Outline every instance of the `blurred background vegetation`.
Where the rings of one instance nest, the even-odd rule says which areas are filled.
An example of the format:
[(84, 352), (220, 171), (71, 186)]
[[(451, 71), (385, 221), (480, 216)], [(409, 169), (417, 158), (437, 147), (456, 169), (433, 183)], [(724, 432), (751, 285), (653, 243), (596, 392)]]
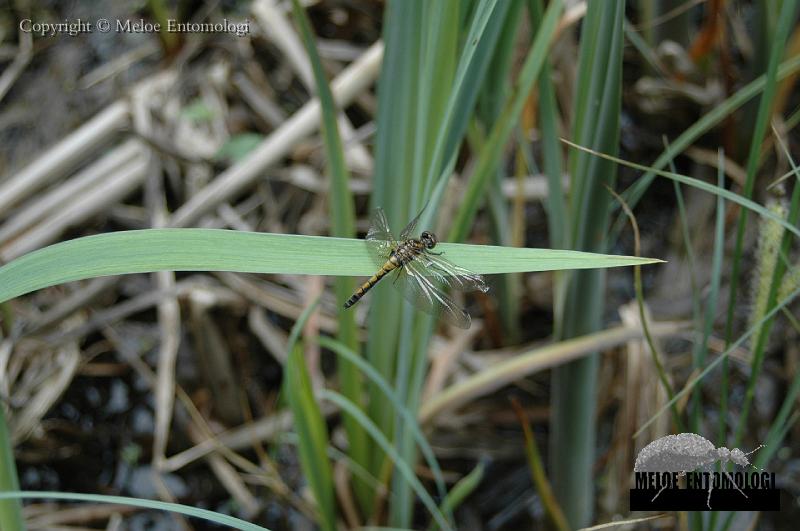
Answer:
[[(351, 311), (340, 310), (359, 278), (163, 271), (97, 278), (54, 286), (2, 303), (0, 357), (0, 489), (89, 494), (89, 501), (0, 500), (0, 529), (199, 529), (218, 526), (228, 514), (270, 529), (389, 527), (407, 529), (567, 529), (645, 517), (627, 507), (634, 459), (642, 446), (665, 434), (692, 431), (723, 447), (749, 449), (765, 444), (754, 463), (776, 473), (783, 495), (781, 513), (671, 513), (631, 525), (643, 528), (790, 529), (800, 514), (800, 429), (797, 422), (800, 381), (797, 305), (800, 192), (797, 179), (800, 49), (797, 0), (407, 0), (60, 2), (11, 0), (0, 12), (0, 264), (64, 239), (132, 229), (195, 227), (363, 238), (373, 207), (383, 207), (396, 233), (427, 204), (420, 227), (434, 229), (443, 241), (658, 257), (667, 263), (640, 268), (492, 275), (490, 291), (459, 298), (474, 318), (470, 330), (453, 330), (408, 306), (392, 289), (381, 285)], [(105, 494), (211, 509), (208, 521), (106, 501)], [(110, 20), (112, 30), (42, 35), (19, 28), (76, 20)], [(117, 31), (116, 20), (168, 26), (169, 20), (221, 25), (213, 31)]]

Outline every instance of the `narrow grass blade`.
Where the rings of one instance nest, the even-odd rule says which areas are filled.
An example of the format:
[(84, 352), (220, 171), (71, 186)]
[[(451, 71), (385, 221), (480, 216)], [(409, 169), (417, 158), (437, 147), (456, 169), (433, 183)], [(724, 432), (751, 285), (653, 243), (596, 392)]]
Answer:
[[(473, 99), (470, 93), (479, 88), (466, 82), (468, 74), (478, 74), (473, 65), (473, 59), (479, 47), (487, 47), (483, 37), (490, 20), (495, 14), (498, 0), (487, 0), (475, 4), (475, 11), (470, 21), (470, 26), (464, 41), (464, 46), (458, 64), (452, 86), (447, 88), (450, 95), (446, 100), (446, 107), (441, 119), (436, 125), (438, 129), (425, 180), (420, 199), (428, 199), (437, 181), (449, 177), (448, 167), (453, 159), (456, 148), (466, 126), (466, 121), (456, 122), (462, 127), (461, 131), (453, 128), (456, 112), (467, 114), (472, 110), (455, 107), (459, 103), (463, 103), (462, 97), (466, 100)], [(433, 215), (433, 207), (422, 221), (429, 221)], [(453, 150), (452, 154), (444, 151), (446, 147)], [(411, 206), (418, 208), (422, 201)], [(439, 203), (434, 199), (434, 207)], [(431, 69), (436, 65), (430, 64)]]
[[(487, 57), (491, 57), (491, 44), (497, 37), (495, 32), (500, 2), (493, 0), (478, 2), (406, 0), (389, 1), (385, 26), (386, 56), (379, 86), (379, 107), (377, 149), (372, 205), (385, 207), (392, 228), (399, 230), (428, 200), (432, 205), (424, 211), (420, 226), (431, 227), (440, 195), (430, 199), (430, 191), (437, 182), (444, 185), (449, 177), (477, 92), (483, 84)], [(395, 381), (395, 390), (410, 410), (415, 410), (427, 361), (425, 353), (433, 319), (416, 315), (393, 291), (379, 289), (373, 296), (373, 308), (369, 317), (368, 359), (388, 381)], [(389, 522), (399, 527), (409, 527), (414, 513), (409, 485), (401, 476), (395, 475)], [(402, 428), (395, 420), (385, 416), (388, 404), (376, 389), (370, 391), (370, 416), (388, 435)], [(394, 435), (399, 453), (410, 462), (415, 461), (415, 445), (410, 431)], [(383, 469), (386, 457), (379, 449), (375, 452), (374, 469)]]
[[(748, 155), (747, 176), (743, 193), (748, 200), (752, 195), (755, 183), (756, 173), (760, 160), (762, 143), (774, 110), (774, 100), (777, 89), (777, 75), (778, 65), (785, 52), (785, 45), (791, 30), (795, 25), (798, 4), (798, 0), (784, 0), (781, 6), (780, 15), (776, 23), (775, 36), (768, 41), (771, 45), (764, 92), (760, 101)], [(746, 426), (750, 407), (754, 394), (755, 380), (760, 373), (766, 341), (772, 322), (766, 321), (765, 328), (758, 336), (753, 351), (752, 368), (736, 432), (735, 443), (740, 444)], [(744, 237), (748, 216), (748, 211), (744, 209), (740, 213), (737, 228), (736, 244), (734, 249), (726, 330), (726, 342), (731, 337), (736, 307), (740, 265), (743, 251)], [(775, 276), (770, 291), (768, 304), (774, 304), (783, 271), (780, 266), (775, 269)], [(789, 244), (788, 233), (784, 238), (784, 243)]]
[[(689, 270), (689, 284), (691, 288), (692, 319), (696, 326), (701, 321), (701, 291), (697, 286), (695, 275), (695, 257), (693, 244), (690, 232), (690, 225), (681, 187), (677, 181), (673, 181), (673, 188), (675, 192), (682, 235), (685, 248), (687, 263)], [(677, 406), (673, 406), (671, 410), (675, 424), (681, 432), (686, 431), (683, 419), (679, 416)], [(674, 396), (674, 392), (666, 379), (663, 368), (657, 369), (663, 385), (668, 389), (668, 395), (670, 399)], [(722, 388), (726, 390), (728, 367), (726, 359), (723, 366)], [(721, 390), (720, 410), (723, 411), (727, 402), (726, 392)], [(674, 161), (670, 160), (669, 165), (671, 172), (676, 173)], [(719, 424), (723, 425), (726, 422), (722, 418)], [(644, 308), (639, 311), (643, 314)]]
[(526, 456), (532, 480), (548, 515), (554, 526), (560, 531), (566, 531), (570, 529), (563, 513), (554, 496), (550, 483), (547, 479), (539, 450), (527, 416), (523, 408), (516, 399), (512, 399), (512, 406), (522, 427), (525, 441)]
[[(457, 78), (456, 83), (461, 82), (458, 86), (454, 85), (455, 92), (450, 96), (457, 100), (454, 104), (454, 108), (459, 110), (453, 117), (448, 136), (444, 146), (443, 159), (450, 160), (457, 151), (465, 135), (469, 121), (472, 116), (471, 110), (475, 108), (477, 99), (486, 81), (497, 47), (506, 36), (508, 16), (506, 12), (513, 7), (513, 2), (499, 2), (492, 12), (478, 43), (463, 78)], [(483, 22), (477, 22), (472, 25), (478, 26)], [(465, 56), (462, 60), (469, 58)]]
[[(181, 271), (224, 271), (345, 276), (371, 276), (375, 267), (363, 240), (294, 235), (257, 233), (208, 229), (148, 229), (109, 233), (75, 239), (50, 246), (25, 255), (0, 268), (0, 302), (46, 287), (66, 282), (102, 276), (170, 270)], [(658, 260), (567, 251), (453, 244), (441, 244), (441, 249), (451, 261), (476, 272), (487, 274), (569, 268), (613, 267), (659, 262)]]
[[(4, 406), (0, 403), (0, 494), (10, 491), (19, 491), (19, 484), (13, 450), (13, 446), (6, 422)], [(0, 530), (18, 530), (22, 531), (26, 530), (19, 499), (5, 498), (0, 498), (0, 518)]]
[[(329, 209), (331, 217), (331, 235), (341, 237), (355, 237), (354, 201), (349, 186), (350, 176), (346, 164), (342, 141), (338, 130), (337, 119), (338, 111), (319, 56), (306, 12), (297, 0), (292, 0), (293, 12), (311, 63), (322, 111), (323, 123), (321, 128), (327, 155), (327, 167), (330, 175), (329, 200)], [(356, 286), (353, 278), (336, 278), (335, 285), (339, 325), (338, 338), (351, 349), (356, 349), (358, 341), (354, 312), (345, 310), (342, 306), (354, 291)], [(368, 440), (359, 425), (350, 416), (345, 416), (344, 423), (348, 438), (348, 451), (351, 458), (361, 466), (367, 466), (369, 457)], [(338, 372), (344, 394), (354, 403), (361, 403), (363, 399), (361, 383), (358, 372), (352, 364), (345, 362), (339, 365)], [(353, 487), (362, 508), (369, 505), (371, 496), (369, 486), (357, 478)]]
[[(695, 142), (699, 138), (721, 122), (744, 104), (764, 90), (766, 83), (766, 78), (762, 75), (740, 89), (734, 94), (719, 104), (701, 118), (670, 143), (669, 147), (661, 154), (641, 178), (624, 192), (623, 196), (629, 205), (633, 209), (649, 187), (659, 170), (663, 169), (669, 162)], [(781, 80), (800, 71), (800, 55), (786, 60), (778, 67), (777, 79)]]
[[(416, 416), (409, 411), (386, 380), (368, 363), (357, 355), (354, 351), (343, 344), (325, 337), (319, 337), (319, 345), (331, 350), (358, 368), (371, 382), (377, 386), (388, 399), (396, 413), (400, 415), (404, 424), (404, 428), (409, 429), (420, 448), (425, 459), (433, 474), (440, 497), (444, 498), (447, 494), (441, 469), (434, 453), (417, 422)], [(448, 518), (452, 519), (447, 511)]]
[[(749, 375), (744, 400), (739, 418), (734, 443), (739, 445), (746, 430), (749, 411), (755, 396), (755, 388), (762, 369), (769, 337), (773, 323), (772, 319), (766, 321), (756, 337), (751, 365), (751, 371)], [(787, 268), (785, 260), (778, 260), (772, 272), (766, 303), (766, 308), (772, 308), (777, 301), (780, 287)], [(800, 182), (796, 181), (791, 197), (791, 201), (786, 221), (792, 226), (797, 226), (800, 219)], [(793, 242), (792, 234), (784, 232), (780, 243), (779, 256), (788, 256)], [(796, 175), (800, 174), (800, 172), (786, 146), (782, 146)]]
[[(477, 117), (487, 128), (497, 120), (510, 90), (511, 68), (516, 55), (517, 45), (517, 32), (521, 19), (520, 14), (524, 6), (524, 2), (503, 2), (497, 9), (497, 23), (503, 30), (490, 65), (486, 80), (480, 94), (476, 111)], [(504, 275), (492, 280), (492, 287), (505, 337), (508, 343), (516, 343), (521, 335), (518, 324), (521, 283), (520, 275)], [(505, 246), (522, 244), (513, 241), (513, 234), (508, 229), (510, 219), (509, 208), (501, 186), (507, 170), (499, 164), (492, 169), (487, 197), (488, 212), (491, 223), (491, 237), (494, 242)], [(516, 205), (523, 216), (524, 202)], [(480, 143), (472, 151), (480, 152)]]
[[(558, 125), (558, 108), (549, 61), (545, 60), (538, 80), (540, 125), (542, 142), (542, 166), (548, 182), (548, 196), (545, 204), (547, 211), (549, 242), (552, 247), (564, 248), (567, 244), (565, 235), (569, 233), (571, 223), (566, 211), (566, 203), (563, 187), (562, 153), (558, 141), (559, 136)], [(538, 28), (542, 23), (543, 11), (542, 0), (529, 0), (528, 7), (532, 25)]]
[(282, 392), (286, 397), (293, 415), (295, 431), (297, 435), (299, 455), (302, 469), (317, 503), (320, 516), (320, 526), (327, 531), (336, 531), (336, 522), (333, 481), (331, 466), (327, 456), (329, 441), (327, 426), (315, 399), (313, 389), (303, 355), (303, 350), (298, 340), (300, 333), (309, 317), (320, 303), (318, 298), (305, 309), (292, 328), (287, 344), (288, 356), (283, 383)]
[(322, 131), (327, 157), (327, 167), (330, 174), (329, 202), (332, 220), (332, 235), (342, 237), (351, 237), (355, 234), (354, 203), (349, 187), (350, 176), (346, 166), (343, 146), (336, 121), (338, 111), (320, 59), (306, 13), (298, 0), (293, 0), (292, 4), (294, 17), (310, 60), (322, 111)]
[(332, 472), (326, 449), (330, 445), (325, 421), (314, 398), (313, 391), (303, 356), (302, 348), (296, 343), (287, 360), (283, 391), (293, 413), (295, 431), (298, 436), (298, 449), (303, 472), (316, 500), (320, 515), (320, 526), (327, 531), (336, 531), (336, 524)]
[[(595, 460), (597, 377), (598, 359), (596, 353), (552, 371), (552, 429), (550, 442), (553, 485), (554, 491), (571, 527), (586, 525), (591, 519), (594, 506), (593, 464)], [(577, 142), (605, 152), (617, 152), (620, 132), (624, 0), (609, 2), (589, 2), (582, 25), (572, 135)], [(570, 248), (601, 253), (608, 245), (608, 230), (611, 198), (605, 187), (613, 189), (616, 178), (616, 165), (573, 150), (569, 154), (568, 165), (571, 181), (568, 209), (571, 225), (566, 237)], [(559, 340), (577, 337), (599, 330), (602, 326), (605, 298), (605, 275), (602, 270), (576, 272), (558, 277), (557, 296), (557, 310), (554, 334)]]
[(377, 426), (354, 404), (338, 393), (328, 390), (323, 390), (319, 396), (335, 404), (352, 415), (358, 420), (373, 439), (383, 450), (395, 465), (397, 469), (406, 480), (429, 511), (441, 529), (449, 530), (453, 529), (414, 473), (412, 468), (413, 464), (404, 460)]
[(0, 492), (0, 500), (23, 499), (40, 499), (74, 501), (82, 501), (96, 503), (118, 504), (176, 513), (204, 520), (243, 531), (269, 531), (268, 529), (234, 517), (212, 511), (174, 503), (128, 497), (90, 494), (38, 491), (17, 491), (13, 492)]
[(641, 425), (637, 432), (633, 434), (634, 438), (639, 436), (645, 429), (678, 400), (688, 393), (692, 391), (697, 384), (713, 369), (749, 339), (764, 323), (773, 318), (775, 314), (793, 301), (800, 293), (800, 288), (798, 288), (778, 302), (775, 307), (771, 308), (763, 317), (747, 330), (723, 352), (713, 361), (709, 364), (680, 390), (649, 419)]
[[(711, 282), (710, 289), (706, 304), (703, 322), (702, 339), (694, 345), (692, 358), (694, 370), (697, 370), (705, 365), (708, 351), (708, 342), (712, 332), (717, 312), (722, 272), (723, 253), (725, 245), (725, 209), (724, 200), (721, 196), (717, 196), (716, 215), (713, 252), (711, 268)], [(700, 393), (696, 392), (692, 397), (690, 427), (692, 431), (697, 434), (700, 430), (701, 410)], [(717, 185), (721, 189), (724, 185), (724, 155), (721, 149), (718, 155), (720, 163), (718, 168)], [(720, 441), (720, 445), (724, 445), (725, 441)]]
[[(644, 336), (650, 351), (651, 357), (660, 381), (668, 397), (672, 397), (674, 392), (661, 362), (661, 355), (650, 331), (650, 326), (644, 300), (644, 291), (640, 266), (634, 266), (634, 288), (639, 314), (639, 318)], [(640, 255), (641, 243), (639, 228), (634, 214), (620, 196), (609, 187), (608, 192), (619, 202), (622, 209), (629, 219), (634, 235), (634, 246), (636, 255)], [(673, 407), (672, 411), (674, 424), (683, 432), (683, 423), (677, 408)]]
[(788, 431), (797, 420), (800, 413), (796, 408), (795, 402), (800, 394), (800, 370), (795, 375), (782, 404), (764, 441), (765, 450), (759, 453), (753, 464), (759, 468), (764, 468), (772, 457), (777, 453)]
[[(583, 147), (562, 138), (563, 142), (574, 148), (592, 153), (597, 156), (611, 160), (619, 164), (673, 180), (713, 194), (744, 207), (783, 226), (787, 230), (800, 238), (800, 229), (775, 214), (765, 207), (734, 192), (700, 180), (680, 174), (656, 169)], [(644, 180), (646, 174), (639, 178)]]
[(452, 227), (449, 239), (455, 241), (463, 240), (468, 233), (480, 202), (484, 195), (492, 172), (499, 160), (504, 146), (510, 135), (533, 85), (537, 79), (545, 61), (546, 55), (556, 28), (556, 24), (563, 7), (561, 0), (555, 0), (549, 7), (538, 30), (533, 44), (527, 56), (520, 76), (498, 120), (494, 125), (485, 145), (479, 154), (474, 171), (470, 178), (465, 196)]
[(420, 96), (416, 99), (414, 127), (416, 131), (413, 141), (413, 157), (411, 171), (408, 182), (409, 190), (409, 200), (405, 213), (408, 220), (415, 216), (420, 205), (425, 202), (424, 190), (427, 182), (431, 178), (427, 174), (437, 172), (441, 162), (445, 130), (443, 121), (450, 120), (448, 106), (452, 104), (451, 84), (455, 74), (459, 32), (458, 20), (463, 4), (457, 0), (441, 0), (421, 4), (422, 20), (420, 52), (419, 56), (421, 71), (417, 81), (417, 92)]
[[(382, 199), (396, 205), (404, 221), (414, 215), (428, 199), (435, 182), (445, 183), (455, 158), (446, 149), (456, 150), (462, 133), (456, 129), (466, 122), (456, 120), (457, 113), (469, 115), (471, 110), (455, 107), (470, 98), (469, 93), (477, 90), (482, 84), (480, 79), (467, 80), (467, 76), (483, 76), (484, 69), (472, 65), (477, 49), (486, 47), (486, 29), (497, 15), (496, 0), (473, 3), (474, 11), (464, 19), (469, 27), (460, 57), (456, 50), (459, 18), (454, 7), (466, 5), (462, 2), (407, 2), (418, 7), (421, 14), (419, 41), (402, 44), (404, 51), (407, 46), (421, 46), (416, 72), (420, 72), (416, 87), (429, 87), (414, 94), (416, 114), (413, 122), (406, 121), (406, 148), (413, 162), (410, 173), (399, 179), (395, 168), (393, 175), (382, 175), (389, 178), (396, 194)], [(370, 326), (372, 340), (369, 346), (370, 358), (382, 357), (375, 352), (389, 348), (389, 357), (383, 362), (393, 365), (395, 386), (400, 397), (406, 401), (409, 409), (415, 410), (427, 361), (425, 354), (433, 320), (426, 316), (418, 316), (405, 305), (397, 312), (396, 296), (390, 305), (379, 304), (379, 312), (395, 316), (396, 321), (389, 320), (375, 313)], [(403, 477), (395, 475), (389, 523), (399, 526), (411, 526), (413, 505), (409, 485)], [(410, 432), (395, 424), (397, 452), (409, 462), (416, 461), (415, 446)], [(438, 201), (434, 197), (431, 207), (425, 210), (419, 224), (430, 227)], [(451, 83), (450, 66), (456, 56), (459, 61)], [(376, 407), (373, 418), (380, 421), (381, 410)], [(406, 202), (398, 205), (398, 198), (405, 198)], [(432, 111), (426, 114), (420, 113), (426, 108)], [(437, 108), (445, 108), (441, 115)]]
[[(375, 169), (373, 179), (373, 192), (370, 200), (371, 208), (383, 207), (393, 229), (397, 232), (399, 224), (404, 222), (411, 192), (410, 179), (413, 164), (416, 129), (416, 113), (409, 111), (416, 108), (418, 98), (428, 96), (417, 91), (420, 82), (423, 4), (418, 0), (390, 0), (387, 4), (384, 26), (385, 55), (378, 87), (378, 106)], [(406, 331), (401, 328), (401, 300), (398, 293), (378, 287), (371, 296), (371, 310), (368, 315), (368, 336), (366, 348), (367, 359), (388, 382), (394, 379), (397, 362), (397, 339)], [(395, 420), (384, 413), (391, 407), (386, 398), (373, 383), (366, 388), (370, 399), (368, 407), (369, 418), (391, 439)], [(386, 481), (384, 473), (386, 457), (382, 449), (373, 445), (370, 470)], [(365, 515), (371, 515), (375, 506), (364, 508)]]
[[(483, 462), (479, 462), (471, 472), (459, 480), (453, 487), (446, 497), (441, 505), (441, 509), (444, 514), (451, 514), (464, 500), (470, 496), (483, 480), (485, 472), (485, 466)], [(433, 531), (434, 527), (432, 523), (428, 528), (429, 531)]]

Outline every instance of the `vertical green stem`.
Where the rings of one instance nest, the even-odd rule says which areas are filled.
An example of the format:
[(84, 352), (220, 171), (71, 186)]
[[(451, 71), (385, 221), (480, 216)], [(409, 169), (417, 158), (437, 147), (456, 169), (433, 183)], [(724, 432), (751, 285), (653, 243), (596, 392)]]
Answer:
[[(345, 161), (344, 151), (336, 120), (338, 111), (317, 50), (309, 20), (299, 2), (295, 0), (293, 4), (293, 12), (311, 63), (322, 111), (322, 133), (326, 149), (327, 167), (330, 174), (329, 207), (331, 218), (331, 232), (333, 236), (350, 237), (355, 236), (354, 201), (348, 185), (350, 176)], [(353, 311), (346, 311), (341, 305), (355, 289), (354, 278), (340, 277), (335, 279), (335, 289), (338, 305), (339, 340), (353, 350), (358, 348), (357, 330)], [(350, 415), (344, 415), (344, 423), (348, 437), (350, 457), (361, 466), (367, 466), (369, 457), (368, 439), (362, 427)], [(364, 400), (360, 373), (352, 363), (340, 360), (339, 373), (343, 393), (353, 402), (359, 404)], [(367, 513), (372, 505), (372, 491), (360, 478), (354, 478), (354, 487), (356, 497), (362, 510)]]
[[(0, 404), (0, 491), (19, 491), (19, 485), (10, 434), (7, 428), (4, 407)], [(25, 530), (25, 525), (23, 520), (20, 500), (16, 499), (0, 500), (0, 531), (20, 531)]]
[[(554, 490), (572, 528), (586, 526), (591, 519), (594, 499), (594, 483), (592, 479), (592, 467), (595, 458), (596, 392), (598, 360), (595, 354), (553, 370), (551, 459), (553, 466)], [(621, 102), (621, 73), (623, 38), (624, 1), (618, 0), (613, 2), (590, 2), (582, 27), (573, 137), (577, 143), (605, 153), (617, 153)], [(609, 224), (610, 197), (605, 188), (614, 185), (615, 164), (582, 152), (572, 151), (569, 167), (573, 182), (570, 194), (569, 215), (573, 222), (567, 244), (575, 250), (602, 252), (607, 246), (607, 228)], [(556, 321), (556, 337), (563, 340), (595, 331), (601, 327), (606, 275), (600, 270), (585, 270), (571, 273), (560, 278), (563, 283), (558, 289), (565, 297)]]
[[(764, 92), (760, 101), (753, 135), (748, 156), (747, 173), (743, 195), (747, 199), (752, 197), (761, 149), (761, 144), (768, 126), (775, 95), (779, 62), (783, 55), (785, 45), (797, 11), (798, 0), (785, 0), (782, 6), (767, 71)], [(730, 291), (725, 338), (727, 344), (731, 341), (740, 272), (740, 262), (743, 246), (745, 229), (749, 212), (747, 209), (741, 209), (737, 230), (737, 235), (732, 267)], [(736, 437), (736, 443), (740, 442), (747, 419), (753, 393), (752, 386), (748, 384), (748, 389), (739, 419)], [(765, 344), (760, 339), (768, 333), (772, 321), (768, 321), (763, 331), (759, 335), (758, 343), (754, 349), (753, 364), (753, 374), (757, 375), (760, 370)], [(775, 298), (770, 300), (774, 304)]]

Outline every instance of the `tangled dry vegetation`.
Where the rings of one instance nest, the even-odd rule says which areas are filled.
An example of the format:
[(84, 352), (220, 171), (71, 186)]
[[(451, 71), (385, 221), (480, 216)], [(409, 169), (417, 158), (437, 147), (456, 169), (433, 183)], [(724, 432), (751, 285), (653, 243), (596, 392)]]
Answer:
[[(324, 277), (168, 272), (99, 278), (55, 286), (6, 303), (0, 352), (0, 397), (5, 401), (23, 489), (126, 494), (201, 505), (277, 528), (310, 526), (316, 515), (302, 483), (291, 436), (292, 418), (278, 398), (289, 330), (310, 302), (321, 294), (320, 311), (306, 325), (306, 334), (336, 332), (336, 301)], [(285, 2), (257, 0), (238, 7), (251, 21), (249, 36), (238, 39), (212, 35), (189, 36), (172, 47), (151, 35), (127, 36), (110, 49), (86, 36), (48, 41), (25, 34), (4, 48), (0, 116), (0, 263), (59, 241), (103, 232), (160, 227), (196, 227), (318, 235), (329, 234), (328, 187), (312, 69)], [(533, 355), (518, 373), (513, 366), (442, 404), (432, 399), (449, 385), (538, 348), (551, 332), (551, 275), (526, 275), (519, 314), (534, 323), (516, 345), (506, 343), (490, 300), (478, 300), (477, 322), (469, 331), (436, 334), (431, 346), (432, 364), (424, 388), (422, 416), (449, 483), (459, 479), (480, 460), (490, 460), (489, 477), (463, 511), (463, 521), (495, 530), (543, 518), (524, 458), (522, 429), (507, 397), (519, 396), (523, 418), (542, 427), (549, 417), (547, 369), (598, 350), (615, 354), (602, 358), (597, 409), (601, 421), (601, 466), (607, 479), (598, 503), (602, 515), (618, 514), (624, 506), (635, 451), (667, 430), (666, 415), (635, 439), (627, 437), (667, 401), (649, 354), (638, 333), (640, 326), (628, 271), (610, 276), (609, 318), (608, 330), (585, 344), (558, 344)], [(377, 105), (374, 88), (384, 51), (380, 37), (383, 3), (366, 1), (307, 3), (331, 86), (342, 112), (339, 119), (362, 234), (366, 229)], [(701, 193), (686, 193), (695, 262), (687, 263), (671, 185), (657, 185), (642, 207), (643, 254), (670, 262), (645, 278), (653, 332), (662, 348), (673, 353), (664, 369), (683, 382), (690, 374), (692, 294), (710, 279), (715, 198)], [(623, 92), (630, 122), (622, 130), (626, 158), (649, 161), (660, 149), (660, 135), (680, 131), (724, 96), (724, 74), (703, 78), (693, 69), (680, 82), (635, 69)], [(32, 502), (24, 508), (29, 529), (134, 525), (156, 524), (173, 529), (175, 516), (144, 514), (122, 505), (62, 506)], [(778, 406), (785, 375), (797, 371), (797, 331), (784, 323), (775, 334), (773, 346), (785, 352), (785, 362), (769, 362), (754, 404), (758, 416), (769, 417)], [(505, 177), (503, 195), (524, 205), (523, 241), (545, 247), (541, 202), (547, 194), (544, 176)], [(687, 174), (714, 176), (717, 152), (699, 144), (681, 161)], [(558, 83), (569, 94), (576, 42), (565, 39), (552, 55)], [(306, 346), (312, 379), (336, 380), (328, 351)], [(337, 467), (335, 481), (348, 523), (357, 522), (345, 467)], [(748, 353), (743, 348), (733, 354), (734, 389), (746, 379)], [(655, 64), (679, 70), (684, 50), (658, 50)], [(789, 488), (799, 489), (796, 456), (783, 462)], [(344, 442), (335, 407), (326, 409), (335, 445)], [(744, 170), (732, 159), (724, 165), (731, 182), (742, 183)], [(580, 20), (581, 10), (571, 10), (563, 21), (565, 29)], [(477, 242), (490, 239), (485, 221), (474, 230)], [(457, 181), (443, 208), (458, 202), (461, 190)], [(632, 241), (624, 238), (616, 252), (632, 255)], [(711, 336), (711, 353), (724, 351), (721, 339)], [(457, 170), (467, 172), (470, 158), (464, 154)], [(664, 129), (647, 127), (669, 115)], [(356, 307), (362, 325), (367, 305)], [(92, 16), (101, 8), (82, 6)], [(795, 426), (788, 440), (800, 437)]]

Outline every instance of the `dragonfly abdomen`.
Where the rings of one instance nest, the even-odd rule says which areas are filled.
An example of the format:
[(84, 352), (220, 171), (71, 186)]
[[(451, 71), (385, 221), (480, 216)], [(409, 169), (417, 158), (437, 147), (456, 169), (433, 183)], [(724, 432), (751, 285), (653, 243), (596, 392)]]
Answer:
[(390, 259), (386, 261), (379, 271), (359, 287), (355, 292), (344, 304), (344, 309), (351, 307), (356, 303), (380, 280), (389, 273), (402, 265), (402, 264), (394, 254)]

